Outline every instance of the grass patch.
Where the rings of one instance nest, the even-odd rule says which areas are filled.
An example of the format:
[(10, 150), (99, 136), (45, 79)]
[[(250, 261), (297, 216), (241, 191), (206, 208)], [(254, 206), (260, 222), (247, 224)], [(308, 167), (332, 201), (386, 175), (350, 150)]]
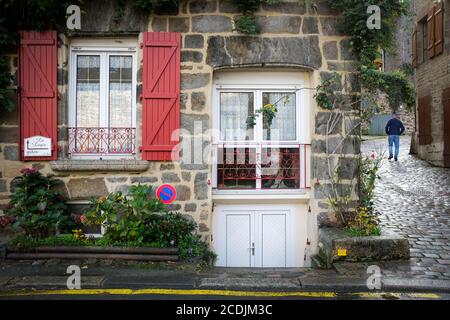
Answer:
[(112, 241), (106, 237), (100, 238), (93, 238), (77, 239), (70, 235), (53, 236), (45, 238), (40, 239), (25, 235), (18, 235), (9, 242), (9, 245), (14, 248), (21, 249), (33, 248), (43, 246), (70, 246), (74, 247), (79, 246), (114, 247), (139, 248), (141, 247), (158, 248), (163, 247), (157, 243), (122, 242)]
[(347, 228), (344, 230), (346, 234), (347, 235), (354, 238), (359, 237), (379, 236), (381, 236), (381, 229), (380, 227), (376, 227), (372, 229), (369, 231), (366, 229), (356, 228), (352, 227), (354, 228)]

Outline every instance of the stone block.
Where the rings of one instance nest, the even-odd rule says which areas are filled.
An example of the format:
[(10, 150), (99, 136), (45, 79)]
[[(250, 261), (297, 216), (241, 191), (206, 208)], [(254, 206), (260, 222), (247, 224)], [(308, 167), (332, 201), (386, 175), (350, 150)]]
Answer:
[(169, 32), (177, 32), (184, 33), (189, 32), (189, 18), (171, 17), (168, 22), (169, 26)]
[(147, 184), (154, 183), (158, 182), (158, 178), (153, 176), (138, 176), (136, 177), (132, 177), (131, 179), (131, 183), (134, 184)]
[(106, 187), (105, 182), (103, 178), (74, 178), (70, 179), (67, 185), (71, 199), (75, 200), (76, 199), (81, 199), (85, 200), (91, 197), (96, 197), (106, 195), (109, 193)]
[(7, 183), (5, 179), (0, 179), (0, 193), (7, 192)]
[(162, 163), (160, 166), (160, 171), (170, 170), (174, 170), (175, 169), (175, 165), (172, 163)]
[(300, 30), (301, 21), (301, 17), (289, 16), (257, 16), (257, 22), (261, 29), (261, 33), (287, 33), (298, 34)]
[(3, 150), (4, 158), (5, 160), (18, 161), (19, 159), (19, 150), (17, 145), (6, 145)]
[[(319, 135), (325, 135), (327, 134), (332, 135), (341, 133), (342, 131), (343, 116), (337, 113), (327, 112), (320, 112), (316, 114), (315, 121), (315, 133)], [(333, 122), (335, 124), (332, 128)]]
[[(13, 125), (18, 125), (19, 122), (18, 109), (16, 106), (11, 112), (6, 111), (2, 110), (2, 115), (0, 120), (0, 124)], [(13, 100), (15, 105), (17, 106), (17, 98), (14, 98)], [(16, 95), (13, 95), (13, 97), (16, 97)]]
[(180, 96), (180, 108), (181, 110), (185, 110), (186, 109), (186, 105), (188, 98), (189, 94), (185, 93), (181, 93)]
[(347, 180), (351, 180), (358, 177), (358, 175), (359, 163), (357, 158), (340, 158), (339, 160), (340, 176), (342, 179)]
[(193, 74), (183, 73), (181, 75), (181, 88), (182, 90), (191, 89), (196, 89), (204, 87), (208, 85), (210, 81), (210, 74), (208, 73), (197, 73)]
[[(316, 178), (320, 180), (329, 180), (331, 177), (329, 173), (328, 163), (328, 159), (325, 157), (313, 157), (312, 164), (313, 162), (313, 174), (314, 178)], [(334, 166), (333, 160), (329, 160), (331, 161), (331, 170), (333, 170)], [(333, 171), (330, 173), (333, 174)]]
[(203, 15), (199, 16), (192, 16), (192, 31), (202, 33), (213, 33), (232, 32), (232, 25), (231, 18), (224, 16), (218, 16)]
[(191, 199), (191, 190), (189, 186), (183, 185), (178, 185), (174, 188), (176, 188), (177, 195), (176, 200), (179, 201), (187, 201)]
[(203, 58), (203, 56), (202, 52), (198, 51), (188, 50), (182, 50), (181, 53), (181, 62), (191, 62), (198, 63), (202, 62)]
[(303, 19), (302, 32), (305, 34), (317, 34), (319, 33), (318, 20), (316, 17), (306, 17)]
[(193, 203), (187, 203), (186, 205), (185, 203), (184, 211), (187, 212), (195, 212), (197, 209), (197, 204)]
[(204, 37), (201, 35), (186, 35), (185, 38), (184, 43), (184, 47), (187, 48), (194, 48), (199, 49), (204, 47)]
[(191, 180), (191, 172), (183, 172), (181, 173), (183, 181), (185, 181), (190, 182)]
[(179, 182), (181, 181), (178, 175), (178, 174), (171, 172), (164, 172), (161, 179), (163, 183), (174, 183)]
[(320, 21), (322, 28), (322, 34), (326, 36), (340, 36), (344, 34), (340, 31), (338, 23), (338, 19), (334, 17), (322, 17), (321, 16)]
[(114, 183), (123, 183), (127, 181), (129, 179), (126, 177), (108, 177), (105, 179), (109, 182)]
[(355, 60), (356, 58), (351, 45), (351, 40), (349, 39), (345, 39), (340, 42), (340, 49), (341, 59), (344, 60)]
[(282, 13), (293, 14), (304, 15), (306, 12), (306, 6), (304, 2), (297, 1), (295, 2), (291, 2), (281, 1), (279, 2), (274, 4), (270, 4), (265, 2), (263, 2), (262, 6), (263, 10), (271, 12), (277, 12)]
[(163, 32), (167, 31), (167, 21), (168, 21), (166, 17), (154, 17), (152, 21), (152, 30), (155, 32)]
[(0, 143), (16, 143), (18, 142), (18, 138), (19, 128), (17, 127), (4, 127), (0, 126)]
[(241, 13), (239, 9), (235, 4), (233, 0), (220, 0), (219, 3), (219, 11), (223, 13)]
[(3, 160), (3, 177), (8, 178), (12, 178), (21, 175), (20, 172), (24, 167), (30, 167), (31, 165), (26, 164), (22, 162), (16, 161), (9, 161), (5, 160), (4, 162)]
[(269, 38), (270, 37), (228, 36), (228, 37), (212, 36), (208, 38), (208, 46), (206, 63), (214, 67), (248, 64), (290, 64), (308, 66), (315, 69), (319, 69), (322, 64), (322, 58), (318, 36)]
[(338, 60), (338, 51), (337, 42), (335, 41), (328, 41), (323, 43), (323, 52), (325, 59), (330, 60)]
[(204, 93), (202, 92), (193, 92), (191, 95), (191, 109), (195, 111), (201, 111), (205, 108), (206, 102), (206, 97)]
[(208, 173), (204, 172), (199, 172), (195, 174), (194, 186), (195, 198), (198, 200), (203, 200), (208, 199), (208, 194), (209, 190), (208, 183)]
[[(321, 228), (319, 231), (319, 243), (321, 243), (326, 251), (330, 252), (330, 256), (333, 262), (341, 261), (350, 262), (388, 261), (393, 260), (406, 260), (410, 258), (410, 246), (407, 239), (394, 234), (385, 234), (381, 236), (363, 237), (358, 237), (352, 238), (347, 236), (343, 230), (335, 228)], [(346, 256), (339, 256), (337, 251), (341, 249), (346, 249)]]
[(199, 13), (211, 13), (216, 11), (217, 9), (217, 2), (215, 1), (210, 1), (198, 0), (189, 3), (189, 9), (190, 13), (198, 14)]

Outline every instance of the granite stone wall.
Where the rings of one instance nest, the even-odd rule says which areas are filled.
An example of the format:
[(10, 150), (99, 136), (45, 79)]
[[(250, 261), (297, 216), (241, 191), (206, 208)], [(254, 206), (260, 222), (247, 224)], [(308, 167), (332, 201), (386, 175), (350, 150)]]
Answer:
[[(286, 1), (276, 5), (263, 4), (256, 14), (262, 33), (257, 36), (245, 36), (234, 31), (233, 18), (240, 14), (230, 1), (181, 1), (178, 13), (155, 14), (144, 19), (141, 14), (132, 14), (134, 8), (126, 7), (122, 20), (113, 19), (116, 10), (110, 1), (96, 1), (84, 10), (81, 31), (76, 34), (59, 34), (60, 42), (58, 53), (58, 88), (60, 95), (58, 114), (58, 128), (59, 160), (55, 162), (18, 162), (18, 125), (17, 112), (2, 115), (0, 122), (0, 204), (4, 206), (14, 184), (14, 178), (22, 167), (36, 167), (46, 174), (51, 173), (64, 181), (61, 191), (73, 202), (82, 202), (91, 196), (102, 195), (114, 191), (125, 191), (130, 184), (147, 183), (157, 186), (162, 183), (172, 183), (177, 187), (178, 199), (170, 208), (190, 214), (199, 224), (199, 231), (207, 240), (211, 234), (211, 216), (213, 205), (211, 185), (212, 169), (211, 164), (185, 164), (177, 162), (143, 162), (138, 151), (136, 160), (126, 162), (86, 161), (82, 163), (67, 158), (68, 92), (68, 51), (71, 39), (78, 37), (132, 36), (140, 44), (143, 31), (168, 31), (181, 33), (182, 39), (181, 62), (181, 127), (192, 133), (195, 121), (202, 121), (203, 132), (212, 127), (212, 82), (214, 70), (228, 68), (256, 68), (269, 70), (282, 67), (310, 73), (311, 87), (316, 87), (323, 78), (327, 78), (335, 71), (341, 74), (342, 86), (349, 93), (358, 89), (353, 85), (355, 62), (346, 36), (338, 32), (337, 24), (338, 14), (320, 2), (316, 8), (309, 7), (300, 1)], [(337, 224), (337, 220), (328, 207), (326, 197), (330, 179), (322, 169), (325, 164), (327, 145), (323, 128), (326, 124), (330, 112), (319, 109), (311, 98), (313, 105), (310, 117), (312, 142), (311, 150), (312, 176), (310, 198), (312, 227)], [(355, 154), (359, 153), (359, 140), (352, 135), (339, 148), (339, 154), (334, 157), (335, 163), (341, 163), (344, 173), (343, 186), (351, 187), (353, 200), (357, 200)], [(137, 112), (138, 137), (140, 136), (141, 118), (141, 107), (140, 100), (142, 68), (142, 49), (139, 53)], [(328, 148), (338, 145), (342, 135), (350, 126), (348, 121), (341, 121), (331, 136)], [(11, 58), (11, 69), (14, 73), (17, 66), (17, 56), (13, 54)], [(347, 103), (338, 112), (353, 114)], [(313, 248), (316, 243), (312, 234)]]

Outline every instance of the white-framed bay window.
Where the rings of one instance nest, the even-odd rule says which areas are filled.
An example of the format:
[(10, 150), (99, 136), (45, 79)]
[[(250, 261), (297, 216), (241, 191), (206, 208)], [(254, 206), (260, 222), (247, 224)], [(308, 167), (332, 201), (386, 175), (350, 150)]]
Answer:
[[(213, 154), (213, 186), (216, 192), (290, 192), (309, 188), (310, 118), (308, 79), (302, 72), (227, 72), (216, 76), (213, 91), (214, 132)], [(271, 112), (262, 111), (276, 108), (273, 119), (270, 119)]]
[(82, 159), (121, 159), (134, 158), (136, 151), (136, 103), (137, 41), (128, 39), (76, 39), (71, 42), (70, 50), (69, 71), (69, 107), (68, 150), (71, 158)]

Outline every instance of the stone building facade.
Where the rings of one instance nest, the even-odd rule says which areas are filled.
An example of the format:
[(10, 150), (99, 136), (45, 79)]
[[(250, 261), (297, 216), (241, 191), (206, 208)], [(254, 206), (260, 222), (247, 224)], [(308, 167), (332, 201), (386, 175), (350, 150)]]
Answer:
[(416, 28), (414, 48), (415, 64), (415, 76), (417, 96), (417, 129), (413, 141), (415, 150), (419, 157), (436, 166), (444, 167), (450, 167), (450, 81), (450, 1), (431, 1), (415, 1), (416, 19)]
[[(65, 183), (60, 190), (68, 199), (69, 209), (76, 213), (81, 212), (89, 197), (104, 195), (110, 192), (127, 190), (128, 186), (142, 183), (156, 186), (166, 183), (173, 184), (177, 191), (177, 199), (169, 208), (192, 216), (198, 224), (198, 232), (217, 250), (223, 250), (223, 244), (234, 243), (231, 235), (224, 234), (225, 239), (217, 240), (223, 235), (226, 223), (235, 223), (236, 227), (252, 222), (238, 220), (239, 213), (228, 220), (215, 217), (227, 211), (253, 213), (251, 219), (258, 219), (265, 228), (282, 221), (274, 215), (264, 219), (266, 211), (289, 212), (290, 218), (282, 217), (286, 223), (279, 226), (285, 233), (285, 264), (274, 262), (274, 266), (309, 266), (311, 256), (317, 252), (318, 227), (337, 224), (337, 220), (327, 203), (327, 192), (330, 188), (329, 177), (325, 174), (327, 150), (337, 146), (338, 153), (332, 157), (341, 164), (344, 178), (341, 183), (350, 187), (352, 199), (357, 200), (355, 154), (359, 154), (359, 141), (353, 135), (339, 146), (340, 139), (350, 126), (349, 121), (340, 121), (326, 144), (325, 128), (329, 113), (319, 108), (313, 99), (314, 89), (322, 80), (335, 72), (342, 74), (342, 84), (349, 93), (355, 89), (344, 84), (352, 83), (354, 68), (354, 57), (350, 50), (348, 37), (339, 33), (337, 26), (338, 14), (322, 3), (313, 8), (296, 1), (285, 1), (276, 5), (262, 5), (255, 14), (261, 27), (261, 35), (247, 36), (235, 32), (233, 18), (240, 14), (230, 1), (181, 1), (177, 12), (160, 12), (147, 16), (127, 5), (119, 22), (113, 18), (117, 9), (112, 1), (86, 2), (81, 22), (81, 31), (58, 33), (57, 79), (58, 83), (58, 159), (53, 161), (20, 161), (19, 134), (20, 125), (17, 111), (2, 115), (0, 122), (0, 200), (3, 209), (14, 186), (14, 179), (23, 167), (35, 167), (45, 174), (54, 174)], [(301, 135), (299, 156), (303, 173), (302, 185), (293, 190), (240, 190), (221, 192), (217, 182), (217, 169), (212, 158), (218, 147), (211, 136), (217, 119), (216, 95), (220, 88), (234, 88), (242, 85), (247, 91), (253, 86), (264, 89), (276, 83), (278, 87), (290, 78), (299, 80), (303, 86), (297, 97), (302, 100), (296, 112), (302, 120), (296, 124)], [(68, 131), (71, 115), (73, 51), (90, 41), (96, 44), (111, 40), (119, 43), (132, 42), (136, 44), (135, 120), (136, 130), (136, 151), (130, 159), (80, 159), (69, 154)], [(179, 98), (181, 141), (189, 135), (203, 137), (200, 146), (212, 146), (202, 163), (185, 163), (181, 161), (145, 161), (140, 150), (142, 130), (143, 50), (144, 32), (177, 32), (181, 38), (181, 93)], [(12, 72), (16, 73), (18, 66), (17, 47), (6, 53), (10, 58)], [(253, 262), (248, 266), (271, 266), (262, 262)], [(345, 107), (338, 112), (349, 113), (353, 112)], [(263, 231), (275, 237), (278, 231)], [(226, 263), (222, 258), (222, 265), (234, 266), (231, 262)]]

